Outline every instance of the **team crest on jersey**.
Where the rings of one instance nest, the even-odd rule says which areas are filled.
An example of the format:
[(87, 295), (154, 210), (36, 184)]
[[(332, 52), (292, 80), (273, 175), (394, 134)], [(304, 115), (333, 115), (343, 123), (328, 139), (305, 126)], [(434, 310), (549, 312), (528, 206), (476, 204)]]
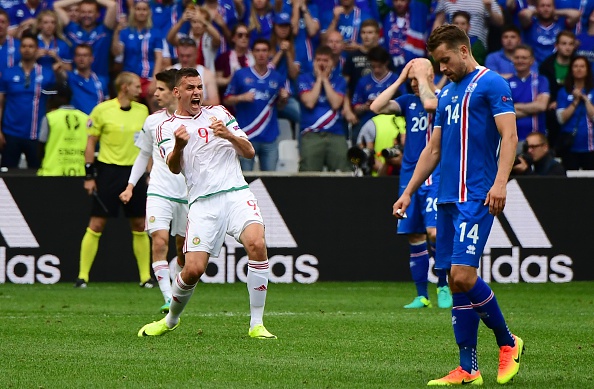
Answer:
[(276, 81), (272, 80), (270, 81), (269, 82), (269, 87), (273, 89), (276, 89), (278, 87), (278, 83)]
[(156, 219), (155, 216), (150, 216), (149, 219), (149, 223), (154, 223)]
[(475, 89), (477, 87), (477, 83), (472, 83), (468, 85), (465, 92), (468, 93), (472, 93)]
[(198, 245), (200, 242), (201, 241), (199, 237), (194, 237), (192, 240), (193, 245)]
[(410, 104), (408, 108), (408, 109), (413, 110), (417, 109), (416, 108), (416, 103), (414, 102)]
[(249, 77), (246, 77), (244, 80), (244, 82), (248, 85), (253, 83), (254, 81), (254, 79)]
[(217, 118), (214, 116), (210, 116), (209, 119), (212, 123), (216, 122)]
[(453, 96), (451, 100), (452, 103), (456, 103), (458, 99), (458, 96), (456, 95), (457, 96)]

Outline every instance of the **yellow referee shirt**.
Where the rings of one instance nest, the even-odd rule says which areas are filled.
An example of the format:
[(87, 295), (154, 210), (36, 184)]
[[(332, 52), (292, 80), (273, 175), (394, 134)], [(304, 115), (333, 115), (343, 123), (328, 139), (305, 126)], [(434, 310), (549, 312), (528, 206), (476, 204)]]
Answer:
[(139, 152), (139, 148), (135, 144), (135, 140), (142, 129), (145, 120), (149, 114), (148, 109), (145, 105), (135, 102), (131, 102), (131, 109), (125, 111), (120, 108), (120, 104), (117, 97), (99, 104), (91, 112), (87, 126), (87, 131), (88, 135), (98, 137), (100, 144), (98, 161), (109, 164), (113, 164), (121, 166), (132, 166)]

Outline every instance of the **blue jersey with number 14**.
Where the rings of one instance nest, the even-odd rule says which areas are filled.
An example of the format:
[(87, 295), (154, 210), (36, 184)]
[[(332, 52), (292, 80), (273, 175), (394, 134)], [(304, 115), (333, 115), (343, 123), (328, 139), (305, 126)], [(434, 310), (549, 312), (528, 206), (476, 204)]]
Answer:
[(515, 113), (509, 85), (505, 79), (489, 69), (479, 66), (459, 82), (453, 82), (444, 87), (438, 97), (438, 104), (434, 124), (435, 128), (441, 127), (441, 173), (438, 203), (465, 202), (471, 200), (485, 200), (488, 192), (492, 186), (497, 172), (501, 137), (495, 123), (495, 116), (508, 113)]

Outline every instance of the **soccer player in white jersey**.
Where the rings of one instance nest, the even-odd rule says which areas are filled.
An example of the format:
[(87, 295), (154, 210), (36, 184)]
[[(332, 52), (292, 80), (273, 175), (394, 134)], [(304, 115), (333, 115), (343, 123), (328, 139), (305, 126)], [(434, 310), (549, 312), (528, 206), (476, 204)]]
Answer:
[(126, 189), (119, 196), (124, 204), (128, 203), (132, 196), (134, 187), (143, 175), (152, 155), (153, 161), (147, 195), (146, 212), (147, 214), (145, 228), (152, 238), (152, 267), (165, 301), (160, 310), (163, 314), (168, 312), (172, 296), (169, 266), (167, 260), (167, 255), (169, 244), (169, 233), (176, 237), (177, 257), (176, 265), (179, 272), (183, 266), (184, 258), (182, 249), (184, 242), (188, 208), (187, 203), (187, 189), (183, 176), (171, 173), (168, 167), (160, 155), (156, 139), (156, 130), (161, 123), (171, 117), (177, 106), (177, 100), (173, 94), (176, 70), (172, 69), (156, 74), (157, 86), (154, 95), (161, 109), (146, 118), (142, 131), (134, 143), (140, 148), (140, 152), (133, 165)]
[(263, 326), (263, 315), (267, 292), (269, 269), (262, 216), (256, 200), (244, 178), (240, 167), (239, 156), (250, 159), (254, 157), (255, 152), (245, 133), (240, 129), (234, 117), (222, 106), (201, 106), (203, 91), (202, 79), (195, 68), (182, 68), (177, 72), (174, 93), (178, 100), (178, 107), (173, 116), (161, 124), (157, 131), (157, 139), (162, 156), (173, 173), (183, 173), (188, 187), (189, 215), (184, 248), (185, 256), (185, 265), (172, 284), (172, 300), (169, 312), (162, 320), (147, 324), (139, 330), (138, 337), (162, 335), (177, 328), (180, 322), (180, 316), (189, 301), (200, 278), (206, 269), (210, 255), (218, 256), (227, 232), (245, 247), (248, 257), (247, 287), (249, 295), (251, 319), (248, 333), (250, 337), (261, 339), (277, 339)]

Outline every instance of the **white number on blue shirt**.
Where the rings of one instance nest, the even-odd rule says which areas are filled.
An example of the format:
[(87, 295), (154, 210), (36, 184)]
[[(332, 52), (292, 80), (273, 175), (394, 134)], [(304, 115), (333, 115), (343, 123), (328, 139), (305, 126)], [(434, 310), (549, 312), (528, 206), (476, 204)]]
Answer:
[(474, 224), (471, 228), (467, 235), (466, 234), (466, 230), (467, 224), (468, 223), (464, 222), (459, 225), (461, 230), (460, 235), (460, 242), (464, 242), (465, 237), (466, 237), (473, 240), (473, 244), (476, 244), (479, 239), (478, 232), (478, 224)]
[(411, 132), (425, 131), (427, 130), (428, 120), (427, 116), (422, 116), (424, 117), (414, 117), (412, 118), (413, 126), (411, 130)]
[(426, 200), (427, 203), (426, 208), (426, 212), (428, 213), (437, 211), (437, 202), (438, 198), (434, 198), (428, 197)]
[(446, 109), (448, 115), (447, 118), (447, 124), (450, 125), (452, 121), (456, 124), (458, 123), (459, 115), (459, 104), (456, 104), (453, 109), (453, 113), (452, 110), (452, 106), (448, 104), (445, 108), (445, 111)]

